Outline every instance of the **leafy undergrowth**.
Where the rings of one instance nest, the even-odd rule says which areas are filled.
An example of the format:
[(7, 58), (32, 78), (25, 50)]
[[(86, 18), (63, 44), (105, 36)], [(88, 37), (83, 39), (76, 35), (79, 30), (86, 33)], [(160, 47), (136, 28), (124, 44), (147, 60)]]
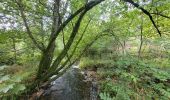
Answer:
[(0, 67), (0, 74), (1, 72), (0, 77), (0, 98), (4, 98), (8, 96), (18, 95), (22, 93), (26, 88), (26, 85), (30, 83), (35, 77), (35, 73), (36, 69), (35, 67), (30, 67), (30, 65), (21, 66), (17, 65), (8, 66), (4, 65)]
[(102, 100), (154, 100), (169, 100), (170, 98), (170, 70), (166, 67), (170, 67), (170, 66), (162, 67), (164, 63), (159, 64), (153, 60), (144, 59), (142, 60), (133, 56), (127, 56), (125, 57), (120, 57), (118, 58), (114, 61), (109, 60), (105, 62), (101, 62), (100, 60), (90, 59), (84, 58), (81, 62), (81, 67), (85, 67), (89, 68), (99, 66), (97, 69), (97, 72), (100, 77), (100, 93), (99, 95)]

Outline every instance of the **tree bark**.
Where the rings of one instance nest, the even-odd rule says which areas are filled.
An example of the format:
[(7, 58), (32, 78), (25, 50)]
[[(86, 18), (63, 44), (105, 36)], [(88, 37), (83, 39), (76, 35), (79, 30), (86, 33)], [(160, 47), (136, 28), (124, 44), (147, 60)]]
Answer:
[[(42, 53), (42, 58), (39, 64), (39, 69), (37, 74), (37, 78), (41, 78), (42, 73), (46, 73), (47, 70), (50, 66), (52, 62), (54, 54), (56, 44), (55, 41), (53, 41), (49, 49)], [(56, 0), (54, 1), (53, 16), (53, 21), (51, 33), (49, 41), (52, 40), (53, 37), (54, 39), (55, 31), (57, 31), (60, 25), (60, 11), (59, 13), (60, 7), (60, 0)]]
[[(21, 16), (23, 20), (24, 24), (26, 28), (27, 33), (37, 48), (39, 48), (42, 52), (42, 57), (39, 64), (37, 73), (37, 77), (34, 83), (33, 82), (33, 87), (34, 87), (41, 84), (43, 82), (48, 80), (53, 74), (49, 74), (53, 72), (53, 68), (55, 72), (55, 69), (60, 66), (59, 65), (63, 59), (65, 57), (71, 46), (72, 45), (77, 33), (78, 33), (79, 28), (82, 20), (86, 13), (91, 9), (105, 0), (98, 0), (90, 1), (82, 7), (78, 9), (75, 13), (71, 14), (65, 21), (60, 24), (59, 22), (61, 22), (60, 19), (59, 13), (60, 9), (59, 10), (61, 0), (56, 0), (54, 1), (53, 18), (52, 28), (50, 37), (49, 42), (46, 48), (39, 43), (35, 38), (32, 33), (28, 25), (29, 24), (24, 12), (24, 7), (21, 1), (23, 0), (16, 0), (16, 2), (18, 5), (19, 11), (20, 9)], [(77, 16), (78, 16), (78, 19), (73, 28), (69, 39), (66, 45), (62, 51), (55, 60), (54, 63), (52, 63), (55, 49), (55, 40), (56, 40), (58, 36), (61, 32), (68, 24), (69, 23)], [(46, 78), (47, 79), (43, 80), (45, 76)], [(47, 76), (49, 77), (46, 77)]]
[(158, 27), (153, 19), (153, 18), (150, 12), (145, 9), (142, 7), (137, 3), (136, 3), (132, 0), (124, 0), (124, 1), (129, 3), (133, 5), (135, 7), (139, 9), (146, 15), (147, 15), (155, 28), (160, 36), (161, 36), (161, 33)]

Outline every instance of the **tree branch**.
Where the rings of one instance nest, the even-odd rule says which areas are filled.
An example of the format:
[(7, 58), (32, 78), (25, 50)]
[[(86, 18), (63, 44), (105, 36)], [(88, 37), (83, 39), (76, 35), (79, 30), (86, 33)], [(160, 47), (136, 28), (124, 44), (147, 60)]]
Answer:
[(165, 18), (170, 19), (170, 17), (162, 14), (160, 13), (149, 13), (151, 14), (160, 16)]
[(74, 18), (84, 10), (87, 9), (85, 10), (89, 10), (95, 6), (105, 0), (94, 0), (96, 1), (92, 1), (88, 3), (84, 6), (77, 10), (74, 14), (70, 15), (71, 16), (67, 18), (67, 20), (62, 23), (62, 26), (61, 24), (57, 31), (53, 32), (55, 33), (54, 36), (50, 41), (48, 45), (46, 50), (48, 51), (50, 48), (52, 44), (56, 39), (59, 34), (71, 20)]
[[(76, 61), (80, 59), (90, 46), (94, 44), (93, 43), (99, 39), (100, 38), (104, 36), (110, 35), (108, 34), (102, 34), (103, 32), (107, 32), (107, 30), (105, 30), (101, 32), (92, 40), (94, 41), (92, 41), (86, 45), (82, 52), (81, 53), (73, 62), (66, 66), (62, 66), (62, 70), (63, 68), (62, 72), (60, 68), (60, 71), (59, 69), (55, 71), (52, 73), (50, 73), (52, 74), (48, 76), (50, 77), (55, 74), (58, 75), (49, 80), (48, 81), (47, 83), (49, 84), (50, 83), (59, 77), (66, 71), (67, 71), (67, 69), (71, 67)], [(43, 80), (45, 80), (48, 78), (46, 77), (47, 78)]]
[(58, 70), (54, 71), (57, 72), (59, 71), (66, 65), (69, 60), (70, 62), (70, 60), (73, 56), (77, 48), (85, 33), (91, 21), (91, 19), (90, 19), (85, 27), (85, 28), (79, 39), (74, 48), (70, 56), (69, 55), (67, 59), (62, 66), (56, 69)]
[(79, 17), (79, 18), (76, 23), (73, 29), (68, 41), (63, 50), (60, 54), (55, 60), (53, 64), (50, 68), (49, 71), (51, 71), (55, 70), (56, 66), (58, 66), (62, 59), (64, 58), (71, 46), (77, 33), (80, 26), (80, 24), (83, 18), (87, 11), (85, 10), (86, 11), (82, 12), (80, 16)]
[(152, 16), (150, 12), (149, 12), (145, 9), (142, 7), (138, 5), (140, 4), (133, 2), (135, 1), (129, 0), (124, 0), (124, 1), (129, 3), (133, 5), (135, 7), (139, 9), (145, 14), (149, 17), (153, 25), (161, 37), (161, 33), (154, 21)]
[(44, 49), (42, 45), (41, 47), (39, 43), (38, 45), (38, 43), (32, 34), (32, 33), (28, 25), (28, 22), (24, 13), (24, 9), (22, 4), (21, 1), (22, 0), (17, 0), (19, 1), (16, 0), (17, 5), (18, 5), (21, 15), (22, 18), (26, 29), (28, 31), (26, 32), (31, 39), (34, 44), (39, 50), (44, 51)]

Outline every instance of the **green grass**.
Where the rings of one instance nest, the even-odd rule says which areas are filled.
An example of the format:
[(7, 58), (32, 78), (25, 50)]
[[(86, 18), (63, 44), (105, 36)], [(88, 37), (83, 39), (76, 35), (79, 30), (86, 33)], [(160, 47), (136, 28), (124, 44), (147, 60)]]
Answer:
[(26, 87), (26, 85), (32, 82), (33, 82), (34, 78), (35, 78), (36, 70), (36, 65), (34, 66), (31, 64), (23, 66), (19, 65), (13, 65), (4, 67), (4, 69), (0, 70), (1, 73), (0, 78), (0, 98), (6, 96), (18, 95), (25, 91)]
[[(151, 59), (145, 58), (140, 59), (135, 56), (128, 55), (128, 56), (117, 57), (116, 59), (94, 59), (86, 57), (81, 59), (80, 64), (81, 68), (89, 68), (96, 67), (98, 68), (97, 72), (100, 78), (99, 77), (100, 89), (100, 97), (103, 98), (112, 98), (112, 100), (120, 100), (120, 96), (122, 100), (142, 100), (140, 99), (147, 100), (152, 100), (152, 98), (156, 99), (157, 100), (169, 100), (170, 98), (170, 70), (168, 70), (170, 67), (170, 59), (166, 58), (155, 58)], [(108, 99), (104, 99), (102, 100), (106, 100)]]

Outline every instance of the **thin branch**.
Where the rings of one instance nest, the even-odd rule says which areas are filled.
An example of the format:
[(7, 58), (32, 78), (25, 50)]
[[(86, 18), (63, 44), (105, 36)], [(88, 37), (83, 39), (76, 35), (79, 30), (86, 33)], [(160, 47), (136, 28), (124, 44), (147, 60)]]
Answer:
[(28, 22), (24, 13), (24, 9), (22, 3), (21, 5), (21, 0), (17, 0), (19, 1), (16, 0), (17, 5), (18, 5), (21, 15), (22, 18), (27, 31), (27, 33), (31, 39), (33, 43), (34, 43), (36, 47), (42, 51), (44, 51), (44, 48), (38, 44), (38, 43), (32, 34), (32, 33), (28, 25)]
[(142, 7), (138, 5), (140, 4), (133, 2), (135, 1), (129, 0), (124, 0), (124, 1), (129, 3), (133, 5), (135, 7), (139, 9), (145, 14), (149, 17), (153, 25), (161, 37), (161, 33), (154, 21), (152, 16), (150, 12), (149, 12), (145, 9)]
[[(66, 65), (68, 61), (69, 61), (71, 65), (71, 59), (76, 50), (78, 46), (78, 45), (82, 39), (90, 23), (92, 19), (92, 17), (88, 22), (84, 29), (84, 30), (79, 39), (75, 46), (75, 47), (72, 52), (70, 56), (69, 56), (67, 52), (67, 59), (63, 65), (64, 67)], [(64, 32), (62, 29), (63, 37), (63, 39), (64, 49), (66, 44), (65, 43)], [(71, 20), (72, 27), (74, 27), (74, 26)], [(59, 68), (57, 69), (60, 70), (61, 70), (62, 66)]]
[(76, 35), (80, 26), (80, 24), (83, 18), (87, 11), (85, 10), (79, 17), (79, 18), (76, 23), (73, 29), (68, 41), (66, 45), (65, 46), (65, 47), (58, 57), (57, 57), (52, 65), (49, 70), (49, 71), (54, 70), (55, 70), (55, 67), (59, 65), (60, 61), (64, 58), (68, 51), (73, 42)]
[(170, 19), (170, 17), (162, 14), (160, 13), (149, 13), (151, 14), (160, 16), (165, 18)]
[(81, 36), (75, 46), (70, 56), (66, 56), (68, 57), (64, 64), (56, 70), (56, 72), (60, 71), (67, 63), (68, 61), (71, 62), (71, 60), (70, 60), (73, 56), (77, 48), (85, 33), (92, 19), (90, 19), (85, 27), (85, 28)]
[[(93, 41), (90, 42), (89, 44), (86, 45), (86, 47), (83, 50), (79, 56), (79, 57), (74, 60), (76, 61), (81, 58), (82, 55), (86, 52), (86, 50), (96, 41), (100, 38), (104, 36), (105, 36), (110, 34), (101, 34), (108, 31), (108, 29), (101, 32), (100, 33), (98, 33), (98, 35), (93, 39)], [(57, 74), (57, 76), (59, 75), (60, 76), (60, 74), (58, 74), (60, 71), (66, 67), (66, 64), (68, 64), (66, 62), (58, 68), (57, 70), (54, 70), (49, 73), (50, 73), (45, 75), (44, 79), (43, 80), (46, 81), (48, 78), (51, 77), (52, 75)], [(70, 55), (70, 59), (73, 56), (74, 53), (72, 53), (72, 55)], [(68, 67), (71, 66), (71, 63), (68, 65)], [(76, 49), (73, 50), (73, 52), (74, 52)], [(68, 60), (68, 59), (67, 59)], [(68, 61), (67, 61), (68, 62)]]
[[(66, 45), (65, 42), (65, 37), (64, 30), (62, 30), (63, 41), (64, 49)], [(68, 53), (67, 51), (67, 55), (66, 55), (69, 62), (71, 63), (71, 61), (69, 57)]]
[(94, 45), (92, 44), (96, 42), (94, 41), (96, 41), (104, 36), (108, 35), (110, 34), (103, 34), (101, 33), (108, 31), (106, 30), (105, 30), (101, 32), (100, 31), (99, 35), (96, 36), (94, 40), (93, 38), (93, 41), (92, 41), (86, 45), (82, 52), (80, 54), (73, 62), (68, 65), (64, 67), (63, 65), (62, 69), (63, 68), (62, 72), (61, 70), (58, 70), (52, 73), (58, 75), (54, 77), (52, 79), (48, 80), (47, 84), (51, 83), (53, 81), (59, 77), (66, 71), (67, 71), (67, 69), (71, 67), (74, 63), (80, 59), (91, 45)]
[(84, 6), (77, 10), (74, 14), (70, 15), (70, 17), (68, 17), (66, 21), (63, 22), (62, 25), (60, 25), (59, 29), (56, 31), (54, 36), (50, 41), (48, 45), (46, 50), (48, 51), (50, 48), (52, 44), (56, 39), (59, 34), (65, 27), (71, 20), (72, 22), (72, 18), (73, 19), (84, 10), (87, 9), (85, 10), (89, 10), (95, 6), (105, 0), (94, 0), (96, 1), (92, 1), (88, 3)]
[[(85, 6), (83, 9), (84, 9), (82, 13), (80, 14), (78, 19), (74, 27), (67, 43), (64, 49), (60, 54), (54, 61), (52, 65), (49, 69), (48, 71), (55, 70), (56, 66), (58, 66), (61, 61), (65, 56), (70, 48), (70, 46), (71, 46), (78, 31), (80, 26), (80, 24), (83, 18), (88, 11), (98, 4), (104, 0), (95, 0), (97, 1), (92, 1), (90, 2), (86, 5)], [(72, 20), (69, 19), (68, 21), (70, 22)], [(48, 51), (48, 48), (47, 49)]]

